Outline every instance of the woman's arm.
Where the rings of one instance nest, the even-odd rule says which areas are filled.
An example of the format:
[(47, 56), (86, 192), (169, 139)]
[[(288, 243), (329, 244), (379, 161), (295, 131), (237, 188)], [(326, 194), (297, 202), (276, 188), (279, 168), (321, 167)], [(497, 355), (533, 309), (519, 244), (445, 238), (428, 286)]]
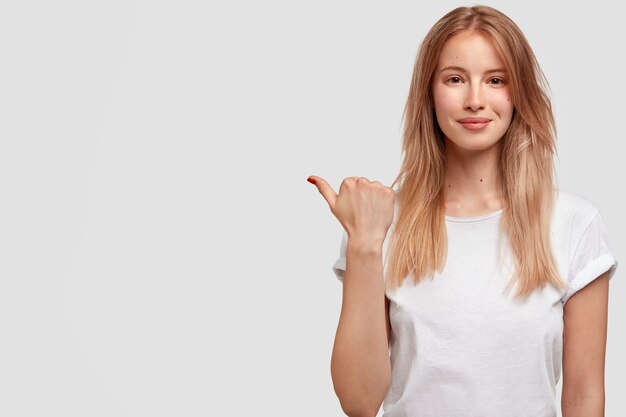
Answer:
[(354, 239), (349, 239), (347, 244), (346, 269), (343, 278), (343, 294), (342, 307), (331, 360), (331, 373), (335, 390), (344, 412), (350, 417), (375, 417), (386, 395), (391, 377), (391, 367), (388, 347), (389, 335), (389, 326), (384, 288), (382, 249), (380, 245), (374, 245)]
[(563, 387), (561, 404), (563, 417), (603, 417), (605, 401), (604, 375), (608, 313), (608, 276), (606, 272), (573, 295), (564, 305), (563, 366)]

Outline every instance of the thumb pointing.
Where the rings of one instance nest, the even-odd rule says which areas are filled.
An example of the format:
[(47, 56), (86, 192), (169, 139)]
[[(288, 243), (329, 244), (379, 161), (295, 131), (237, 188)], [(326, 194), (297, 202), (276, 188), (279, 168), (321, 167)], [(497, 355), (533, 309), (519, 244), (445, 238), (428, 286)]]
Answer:
[(307, 180), (315, 184), (319, 191), (327, 202), (332, 210), (334, 208), (335, 202), (337, 198), (337, 195), (330, 185), (326, 181), (320, 177), (316, 176), (310, 176)]

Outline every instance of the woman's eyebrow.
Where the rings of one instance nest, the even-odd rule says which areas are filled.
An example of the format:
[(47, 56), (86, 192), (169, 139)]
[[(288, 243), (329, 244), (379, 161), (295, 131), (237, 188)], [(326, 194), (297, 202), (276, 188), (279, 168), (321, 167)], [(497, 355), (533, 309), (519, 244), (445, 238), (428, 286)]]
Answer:
[[(439, 72), (443, 72), (447, 70), (454, 70), (462, 72), (467, 73), (467, 70), (461, 67), (457, 66), (448, 66), (444, 68)], [(506, 72), (506, 69), (500, 68), (496, 68), (498, 69), (493, 69), (485, 71), (485, 75), (486, 74), (497, 72)]]

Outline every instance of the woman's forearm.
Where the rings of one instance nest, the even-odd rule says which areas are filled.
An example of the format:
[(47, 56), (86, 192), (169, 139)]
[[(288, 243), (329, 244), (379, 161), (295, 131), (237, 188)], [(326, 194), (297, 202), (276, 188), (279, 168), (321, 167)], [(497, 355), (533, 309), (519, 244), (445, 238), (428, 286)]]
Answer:
[(561, 402), (562, 406), (562, 417), (604, 417), (605, 413), (605, 399), (603, 395), (602, 396), (588, 397), (569, 401), (567, 397), (563, 397)]
[(384, 281), (381, 245), (362, 242), (357, 239), (350, 239), (347, 246), (346, 269), (343, 279), (343, 292), (342, 307), (331, 360), (331, 372), (335, 391), (346, 414), (350, 416), (375, 416), (387, 392), (391, 376), (391, 369), (386, 330)]

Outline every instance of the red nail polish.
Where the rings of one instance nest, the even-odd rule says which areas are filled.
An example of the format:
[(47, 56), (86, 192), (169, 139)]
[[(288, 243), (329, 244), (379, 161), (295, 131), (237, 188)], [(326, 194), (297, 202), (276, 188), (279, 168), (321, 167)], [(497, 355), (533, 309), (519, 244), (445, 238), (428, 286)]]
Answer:
[(316, 184), (315, 178), (314, 180), (313, 178), (309, 177), (308, 179), (307, 177), (307, 181), (313, 184)]

